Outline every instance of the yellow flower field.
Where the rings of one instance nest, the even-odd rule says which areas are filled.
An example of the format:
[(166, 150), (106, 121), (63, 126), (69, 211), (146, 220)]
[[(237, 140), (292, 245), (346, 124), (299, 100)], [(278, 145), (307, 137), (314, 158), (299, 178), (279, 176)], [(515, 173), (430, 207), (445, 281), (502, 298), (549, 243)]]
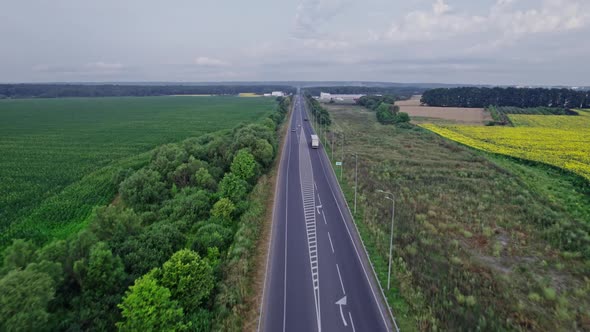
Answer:
[(580, 111), (580, 116), (515, 115), (509, 115), (516, 127), (487, 127), (475, 126), (423, 124), (421, 126), (442, 136), (475, 148), (491, 152), (542, 162), (570, 170), (590, 180), (590, 112)]

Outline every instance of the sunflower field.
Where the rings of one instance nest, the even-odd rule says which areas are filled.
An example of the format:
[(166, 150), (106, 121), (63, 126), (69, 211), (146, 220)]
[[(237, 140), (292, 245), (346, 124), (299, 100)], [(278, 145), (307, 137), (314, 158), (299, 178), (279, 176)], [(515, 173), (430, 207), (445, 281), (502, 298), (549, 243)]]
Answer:
[(579, 116), (516, 115), (508, 115), (516, 127), (490, 127), (455, 125), (443, 125), (425, 124), (421, 126), (442, 136), (471, 147), (494, 153), (498, 153), (529, 160), (538, 161), (572, 171), (590, 180), (590, 111), (579, 111)]

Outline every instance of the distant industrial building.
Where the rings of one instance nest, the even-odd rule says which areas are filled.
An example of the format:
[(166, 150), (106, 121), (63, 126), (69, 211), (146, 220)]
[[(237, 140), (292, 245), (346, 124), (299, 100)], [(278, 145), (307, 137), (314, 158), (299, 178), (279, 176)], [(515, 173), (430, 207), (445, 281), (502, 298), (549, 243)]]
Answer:
[(320, 95), (319, 100), (323, 102), (328, 102), (332, 101), (337, 102), (355, 102), (360, 98), (364, 96), (364, 94), (333, 94), (321, 92)]
[(276, 97), (284, 97), (286, 94), (284, 92), (280, 91), (273, 91), (271, 94), (271, 96)]

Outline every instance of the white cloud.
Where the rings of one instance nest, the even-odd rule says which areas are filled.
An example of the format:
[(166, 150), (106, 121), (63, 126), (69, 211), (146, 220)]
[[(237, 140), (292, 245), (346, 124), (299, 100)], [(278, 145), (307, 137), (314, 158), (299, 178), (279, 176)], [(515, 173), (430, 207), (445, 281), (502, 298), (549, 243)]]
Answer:
[(442, 40), (467, 35), (479, 35), (480, 39), (489, 37), (491, 44), (500, 45), (506, 42), (510, 42), (531, 34), (548, 33), (555, 33), (584, 28), (590, 25), (590, 0), (548, 0), (538, 1), (534, 8), (524, 9), (515, 9), (514, 5), (518, 0), (497, 0), (489, 9), (487, 14), (483, 16), (466, 13), (456, 12), (443, 0), (435, 0), (430, 11), (414, 11), (407, 14), (398, 22), (393, 23), (381, 39), (397, 42)]
[(199, 66), (220, 67), (228, 66), (231, 64), (227, 62), (219, 59), (201, 56), (194, 59), (194, 63)]
[(35, 72), (60, 74), (75, 75), (112, 75), (121, 73), (129, 69), (128, 67), (120, 63), (112, 63), (100, 61), (83, 64), (75, 65), (43, 64), (36, 65), (31, 69)]

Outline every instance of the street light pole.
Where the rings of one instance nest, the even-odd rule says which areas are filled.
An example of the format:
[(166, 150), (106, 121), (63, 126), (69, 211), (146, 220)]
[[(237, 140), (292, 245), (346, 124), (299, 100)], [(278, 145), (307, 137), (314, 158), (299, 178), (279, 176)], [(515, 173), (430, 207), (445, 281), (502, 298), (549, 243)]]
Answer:
[(386, 199), (391, 200), (392, 202), (392, 211), (391, 215), (392, 215), (391, 223), (390, 240), (389, 260), (388, 275), (388, 279), (387, 287), (388, 291), (390, 288), (391, 270), (392, 260), (392, 256), (393, 234), (394, 219), (395, 213), (395, 197), (392, 193), (383, 191), (384, 190), (377, 190), (377, 192), (382, 193), (385, 195)]
[(341, 154), (341, 175), (340, 177), (342, 182), (343, 174), (343, 168), (344, 150), (344, 132), (342, 132), (342, 137)]
[(356, 216), (357, 208), (357, 197), (358, 179), (358, 155), (359, 154), (355, 153), (355, 184), (354, 203), (354, 212)]

